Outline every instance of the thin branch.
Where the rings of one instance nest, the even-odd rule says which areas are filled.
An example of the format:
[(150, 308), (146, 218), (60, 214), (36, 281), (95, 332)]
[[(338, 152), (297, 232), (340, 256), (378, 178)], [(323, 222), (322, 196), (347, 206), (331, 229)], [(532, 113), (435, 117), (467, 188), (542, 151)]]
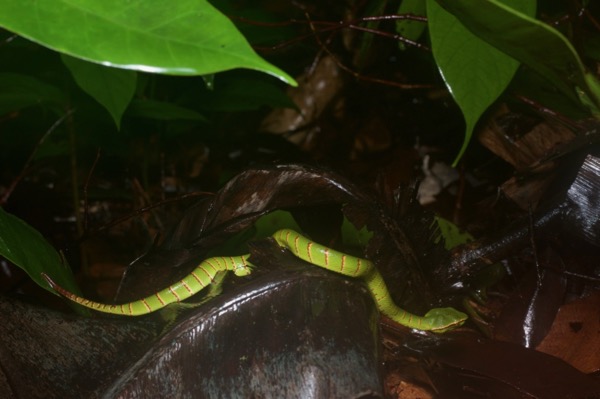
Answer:
[(400, 41), (406, 44), (428, 51), (430, 51), (429, 47), (426, 46), (412, 40), (408, 39), (403, 36), (398, 34), (394, 34), (378, 30), (354, 25), (349, 25), (348, 27), (356, 30), (365, 32), (393, 39), (394, 40)]
[(542, 114), (552, 117), (561, 122), (567, 126), (580, 130), (584, 129), (584, 127), (576, 122), (567, 117), (562, 114), (544, 106), (536, 101), (528, 97), (519, 94), (515, 94), (516, 98), (526, 104), (532, 107), (537, 111)]
[(5, 205), (17, 185), (25, 176), (29, 171), (30, 167), (35, 155), (40, 147), (45, 141), (49, 136), (52, 133), (68, 118), (74, 113), (75, 109), (70, 109), (53, 124), (41, 137), (36, 144), (25, 163), (21, 171), (17, 177), (12, 181), (4, 195), (0, 200), (0, 206)]
[(100, 149), (98, 149), (96, 155), (95, 159), (86, 178), (83, 188), (84, 215), (83, 224), (83, 232), (87, 231), (89, 224), (89, 208), (88, 191), (89, 183), (94, 172), (100, 157)]
[(322, 41), (311, 22), (310, 17), (307, 13), (306, 16), (312, 31), (316, 34), (314, 36), (321, 49), (329, 55), (339, 68), (345, 71), (360, 80), (376, 83), (399, 88), (406, 90), (421, 89), (426, 89), (435, 87), (434, 85), (428, 84), (405, 84), (393, 81), (372, 77), (365, 76), (344, 65)]
[(568, 271), (564, 270), (566, 271), (562, 271), (563, 274), (574, 277), (590, 281), (599, 282), (600, 282), (600, 278), (593, 276), (579, 273)]
[[(214, 196), (215, 194), (211, 192), (202, 192), (198, 191), (182, 195), (177, 197), (164, 200), (158, 202), (136, 210), (132, 213), (116, 219), (102, 226), (90, 233), (85, 237), (98, 234), (112, 227), (132, 218), (140, 215), (148, 211), (153, 209), (173, 202), (180, 201), (190, 198), (194, 197), (205, 196)], [(82, 240), (86, 238), (82, 236)]]
[(600, 24), (596, 18), (591, 14), (588, 8), (583, 8), (582, 10), (584, 14), (588, 19), (593, 26), (599, 31), (600, 31)]
[[(268, 50), (272, 51), (281, 49), (299, 41), (301, 41), (321, 33), (344, 29), (351, 29), (393, 39), (424, 50), (429, 51), (428, 47), (398, 34), (394, 34), (376, 29), (360, 26), (359, 24), (366, 22), (386, 21), (395, 20), (410, 20), (420, 22), (428, 22), (426, 17), (409, 14), (402, 14), (398, 15), (391, 15), (364, 17), (348, 21), (340, 21), (336, 22), (326, 21), (318, 21), (300, 20), (292, 19), (287, 21), (277, 22), (254, 21), (241, 17), (229, 17), (232, 19), (252, 25), (270, 27), (278, 27), (294, 25), (304, 25), (308, 24), (311, 28), (311, 34), (302, 35), (270, 47), (254, 46), (255, 49), (264, 51)], [(315, 29), (316, 25), (320, 29)]]
[[(312, 21), (312, 25), (325, 25), (329, 26), (334, 25), (340, 26), (349, 25), (354, 25), (365, 22), (400, 20), (409, 20), (427, 23), (427, 18), (423, 16), (419, 16), (412, 14), (399, 14), (397, 15), (389, 15), (362, 17), (345, 22), (341, 21), (340, 22), (322, 21)], [(274, 22), (258, 21), (239, 16), (229, 16), (230, 19), (239, 21), (250, 25), (270, 27), (280, 27), (294, 25), (303, 25), (310, 24), (310, 22), (303, 20), (291, 19), (286, 21)]]
[(384, 21), (393, 20), (409, 20), (427, 23), (427, 17), (406, 13), (408, 14), (398, 14), (378, 16), (362, 17), (358, 21), (362, 22), (379, 21), (386, 20)]

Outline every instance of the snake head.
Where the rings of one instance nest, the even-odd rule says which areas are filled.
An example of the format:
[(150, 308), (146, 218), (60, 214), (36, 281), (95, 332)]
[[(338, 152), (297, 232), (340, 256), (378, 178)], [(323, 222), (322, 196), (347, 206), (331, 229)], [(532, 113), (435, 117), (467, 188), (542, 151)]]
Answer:
[(436, 333), (443, 333), (451, 330), (464, 324), (468, 317), (467, 315), (453, 308), (447, 307), (449, 308), (436, 308), (432, 309), (425, 314), (424, 319), (431, 324), (429, 330)]
[(233, 272), (234, 272), (235, 275), (239, 277), (244, 276), (251, 274), (252, 270), (253, 269), (249, 266), (239, 266), (241, 267), (236, 267)]
[(248, 260), (249, 255), (243, 255), (238, 258), (234, 263), (233, 271), (236, 276), (246, 276), (250, 274), (251, 274), (253, 266)]

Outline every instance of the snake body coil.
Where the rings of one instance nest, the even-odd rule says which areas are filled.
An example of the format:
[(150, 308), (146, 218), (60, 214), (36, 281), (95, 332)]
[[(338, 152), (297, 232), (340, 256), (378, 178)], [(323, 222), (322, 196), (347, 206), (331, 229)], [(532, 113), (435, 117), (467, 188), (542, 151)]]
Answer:
[[(380, 312), (398, 323), (411, 328), (442, 333), (461, 325), (468, 318), (465, 314), (452, 308), (434, 308), (422, 316), (417, 316), (397, 306), (392, 300), (382, 276), (371, 261), (339, 252), (314, 242), (292, 230), (284, 229), (276, 232), (273, 237), (279, 245), (289, 250), (297, 257), (312, 264), (343, 275), (363, 279), (374, 299)], [(219, 272), (231, 271), (238, 276), (243, 276), (251, 273), (252, 264), (248, 262), (249, 255), (231, 257), (215, 257), (204, 260), (189, 274), (181, 280), (158, 292), (139, 300), (119, 305), (105, 304), (82, 298), (59, 286), (47, 274), (42, 275), (57, 292), (68, 299), (81, 305), (102, 312), (130, 316), (142, 315), (156, 311), (170, 304), (184, 300), (197, 293), (210, 284)]]

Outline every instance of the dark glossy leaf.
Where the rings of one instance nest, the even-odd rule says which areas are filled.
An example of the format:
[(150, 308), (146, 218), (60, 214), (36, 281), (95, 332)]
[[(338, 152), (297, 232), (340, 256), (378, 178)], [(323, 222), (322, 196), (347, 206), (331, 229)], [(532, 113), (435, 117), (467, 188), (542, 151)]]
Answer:
[(213, 197), (189, 207), (181, 221), (162, 244), (130, 266), (122, 283), (124, 300), (137, 299), (164, 287), (167, 283), (176, 281), (189, 273), (205, 255), (207, 251), (221, 244), (239, 232), (249, 229), (260, 216), (275, 209), (307, 210), (326, 209), (312, 218), (318, 220), (317, 226), (305, 225), (298, 220), (303, 232), (320, 242), (328, 242), (331, 236), (316, 238), (323, 229), (323, 221), (328, 220), (333, 208), (341, 209), (354, 226), (364, 226), (374, 234), (357, 252), (367, 258), (375, 260), (384, 277), (392, 276), (388, 285), (394, 296), (399, 291), (398, 301), (413, 311), (422, 312), (429, 306), (430, 298), (435, 295), (423, 287), (427, 285), (416, 256), (407, 237), (395, 221), (382, 215), (374, 198), (343, 177), (325, 169), (292, 164), (250, 169), (236, 176)]
[[(563, 302), (567, 283), (565, 277), (554, 270), (560, 266), (560, 256), (554, 251), (548, 251), (547, 254), (552, 254), (552, 258), (544, 256), (541, 261), (541, 266), (545, 269), (540, 271), (540, 276), (533, 270), (524, 277), (519, 285), (509, 297), (504, 307), (501, 315), (495, 323), (494, 336), (499, 340), (512, 342), (532, 349), (537, 346), (547, 334), (559, 309)], [(556, 265), (548, 264), (554, 260)]]
[(90, 95), (97, 101), (110, 113), (118, 128), (120, 127), (121, 117), (132, 99), (136, 89), (136, 72), (108, 67), (74, 58), (63, 54), (62, 59), (80, 88)]
[[(470, 140), (477, 121), (486, 110), (502, 93), (510, 82), (519, 65), (518, 61), (495, 48), (468, 30), (456, 16), (443, 9), (436, 0), (427, 0), (427, 14), (433, 54), (441, 74), (450, 92), (462, 111), (466, 124), (465, 137), (455, 163), (461, 158)], [(528, 15), (535, 15), (536, 0), (504, 0), (505, 3)], [(478, 10), (473, 18), (482, 17), (483, 13), (480, 9), (479, 4), (487, 2), (474, 2), (471, 8)], [(487, 17), (498, 20), (506, 16), (493, 14)], [(503, 27), (505, 29), (496, 31), (496, 35), (505, 34), (510, 29)]]
[[(465, 376), (471, 373), (474, 381), (481, 380), (483, 376), (491, 381), (512, 387), (523, 396), (535, 398), (594, 398), (600, 391), (600, 381), (579, 371), (560, 359), (510, 343), (470, 337), (461, 337), (457, 339), (440, 342), (432, 351), (434, 359), (458, 370), (458, 374), (453, 377), (454, 381), (460, 376), (459, 386), (466, 392), (471, 391), (470, 384), (466, 382)], [(477, 395), (469, 396), (464, 397), (481, 397)]]
[(270, 64), (257, 55), (231, 22), (208, 2), (204, 0), (184, 0), (166, 3), (160, 0), (135, 0), (131, 1), (111, 0), (56, 0), (51, 2), (31, 0), (5, 0), (0, 3), (0, 26), (62, 53), (108, 66), (148, 72), (178, 75), (203, 75), (238, 68), (248, 68), (268, 73), (290, 84), (295, 84), (294, 80), (284, 72)]
[[(262, 257), (277, 265), (279, 271), (262, 276), (243, 286), (226, 292), (203, 306), (194, 307), (167, 328), (153, 316), (123, 319), (108, 318), (80, 319), (0, 298), (0, 334), (0, 379), (12, 382), (0, 384), (0, 397), (66, 399), (95, 398), (141, 398), (145, 399), (231, 397), (297, 398), (316, 397), (359, 398), (367, 391), (374, 397), (382, 397), (382, 386), (379, 374), (380, 352), (375, 305), (359, 281), (350, 282), (326, 271), (308, 267), (292, 255), (269, 251)], [(348, 330), (348, 319), (353, 321), (352, 329)]]
[(3, 338), (0, 342), (0, 378), (11, 381), (11, 384), (0, 384), (0, 398), (57, 398), (64, 399), (87, 398), (98, 398), (102, 396), (98, 391), (105, 384), (121, 376), (125, 369), (135, 361), (141, 352), (148, 349), (156, 339), (160, 331), (160, 322), (147, 318), (140, 318), (125, 320), (101, 318), (83, 318), (52, 311), (45, 308), (2, 297), (0, 301), (0, 333)]

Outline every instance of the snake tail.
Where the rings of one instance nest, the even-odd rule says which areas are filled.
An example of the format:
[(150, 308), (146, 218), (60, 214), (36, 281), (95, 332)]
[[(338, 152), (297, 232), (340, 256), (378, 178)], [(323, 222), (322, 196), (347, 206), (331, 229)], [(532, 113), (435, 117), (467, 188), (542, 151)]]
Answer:
[(106, 313), (129, 316), (137, 316), (153, 312), (173, 303), (182, 301), (196, 294), (209, 285), (214, 279), (218, 272), (232, 271), (239, 276), (249, 274), (251, 265), (248, 261), (249, 254), (235, 257), (215, 257), (204, 260), (188, 275), (179, 281), (156, 293), (136, 301), (120, 304), (106, 304), (89, 300), (79, 296), (63, 288), (57, 284), (46, 274), (42, 272), (43, 276), (53, 289), (66, 298), (85, 307)]

